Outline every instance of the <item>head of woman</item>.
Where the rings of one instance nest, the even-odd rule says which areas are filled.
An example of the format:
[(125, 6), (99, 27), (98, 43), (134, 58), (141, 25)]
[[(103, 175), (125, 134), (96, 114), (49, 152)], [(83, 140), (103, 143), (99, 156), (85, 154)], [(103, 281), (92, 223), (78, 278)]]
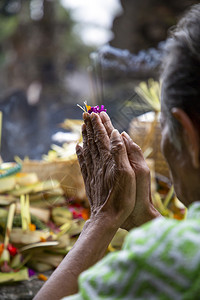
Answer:
[(172, 178), (177, 196), (186, 206), (192, 202), (200, 200), (200, 190), (199, 186), (200, 182), (200, 3), (191, 9), (180, 21), (167, 41), (165, 58), (163, 64), (163, 70), (161, 78), (161, 123), (162, 135), (161, 148), (168, 163), (171, 171)]

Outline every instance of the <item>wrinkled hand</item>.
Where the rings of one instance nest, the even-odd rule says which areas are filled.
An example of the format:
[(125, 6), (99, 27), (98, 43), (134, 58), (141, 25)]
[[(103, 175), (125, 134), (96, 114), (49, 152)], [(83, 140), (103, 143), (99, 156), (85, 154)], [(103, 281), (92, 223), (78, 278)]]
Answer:
[(134, 209), (135, 203), (135, 198), (136, 188), (135, 175), (128, 158), (126, 148), (122, 138), (117, 130), (112, 130), (109, 136), (98, 114), (91, 113), (93, 114), (84, 113), (83, 115), (85, 124), (82, 125), (83, 147), (77, 145), (76, 150), (83, 177), (85, 183), (86, 193), (90, 203), (91, 209), (91, 218), (102, 218), (104, 222), (108, 221), (115, 226), (120, 227), (123, 222), (127, 219), (130, 213)]
[[(135, 144), (127, 133), (123, 132), (121, 135), (124, 141), (126, 148), (128, 157), (132, 168), (136, 177), (136, 197), (135, 204), (131, 213), (124, 223), (123, 223), (121, 227), (127, 230), (137, 227), (154, 218), (160, 215), (156, 210), (153, 205), (151, 200), (150, 171), (144, 159), (143, 154), (139, 146)], [(114, 128), (108, 115), (104, 112), (100, 113), (100, 117), (105, 128), (107, 132), (108, 136), (110, 136)]]

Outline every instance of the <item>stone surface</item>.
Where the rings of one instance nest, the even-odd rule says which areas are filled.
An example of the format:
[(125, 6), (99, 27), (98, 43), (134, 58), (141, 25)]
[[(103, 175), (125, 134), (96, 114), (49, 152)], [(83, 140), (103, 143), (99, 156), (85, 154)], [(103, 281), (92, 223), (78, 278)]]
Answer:
[[(45, 282), (40, 280), (34, 276), (29, 281), (25, 281), (13, 283), (3, 284), (5, 285), (0, 285), (0, 299), (3, 300), (29, 300), (33, 299), (33, 298), (43, 285)], [(52, 271), (47, 271), (49, 272), (44, 272), (45, 275), (49, 277), (51, 275)]]

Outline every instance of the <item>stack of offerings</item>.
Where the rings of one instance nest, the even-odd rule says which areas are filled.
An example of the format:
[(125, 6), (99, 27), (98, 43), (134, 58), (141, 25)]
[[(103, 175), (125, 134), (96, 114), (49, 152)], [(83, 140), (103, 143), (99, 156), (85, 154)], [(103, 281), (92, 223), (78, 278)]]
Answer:
[[(88, 209), (83, 207), (79, 204), (67, 201), (59, 182), (55, 180), (40, 181), (35, 173), (24, 173), (19, 172), (0, 177), (0, 274), (0, 282), (28, 279), (28, 269), (41, 272), (49, 270), (58, 266), (64, 256), (72, 247), (81, 231), (86, 219), (88, 218), (89, 213)], [(9, 173), (8, 170), (15, 168), (12, 164), (4, 164), (1, 168), (2, 172)]]
[[(56, 268), (75, 243), (83, 227), (85, 222), (89, 217), (89, 209), (79, 202), (67, 199), (58, 181), (54, 180), (40, 181), (35, 173), (23, 173), (18, 170), (15, 174), (11, 174), (10, 169), (16, 168), (16, 164), (10, 164), (1, 165), (1, 172), (7, 173), (5, 177), (0, 175), (0, 283), (15, 281), (27, 280), (37, 272), (44, 272)], [(124, 238), (127, 233), (120, 229), (109, 246), (108, 251), (114, 251), (121, 248)]]

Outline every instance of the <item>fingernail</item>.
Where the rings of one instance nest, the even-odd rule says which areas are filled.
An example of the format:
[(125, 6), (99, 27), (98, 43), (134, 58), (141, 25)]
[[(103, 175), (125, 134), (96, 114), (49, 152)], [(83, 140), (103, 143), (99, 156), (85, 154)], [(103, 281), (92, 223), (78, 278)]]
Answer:
[(101, 111), (99, 115), (101, 119), (101, 120), (105, 120), (106, 121), (109, 117), (107, 113), (103, 111), (102, 112)]
[(91, 114), (91, 120), (95, 120), (97, 117), (97, 113), (96, 115), (93, 111)]
[(100, 112), (100, 116), (103, 115), (108, 115), (105, 111), (101, 111), (103, 112)]
[(124, 130), (121, 135), (123, 135), (125, 138), (130, 139), (130, 137)]
[(114, 129), (111, 134), (111, 139), (115, 139), (119, 137), (120, 135), (118, 130), (116, 129)]
[(83, 114), (83, 119), (86, 120), (89, 114), (85, 112)]
[(128, 139), (123, 135), (121, 135), (124, 142), (126, 146), (129, 144)]
[(125, 134), (124, 133), (123, 131), (121, 134), (121, 136), (122, 138), (126, 140), (127, 140), (127, 138)]

